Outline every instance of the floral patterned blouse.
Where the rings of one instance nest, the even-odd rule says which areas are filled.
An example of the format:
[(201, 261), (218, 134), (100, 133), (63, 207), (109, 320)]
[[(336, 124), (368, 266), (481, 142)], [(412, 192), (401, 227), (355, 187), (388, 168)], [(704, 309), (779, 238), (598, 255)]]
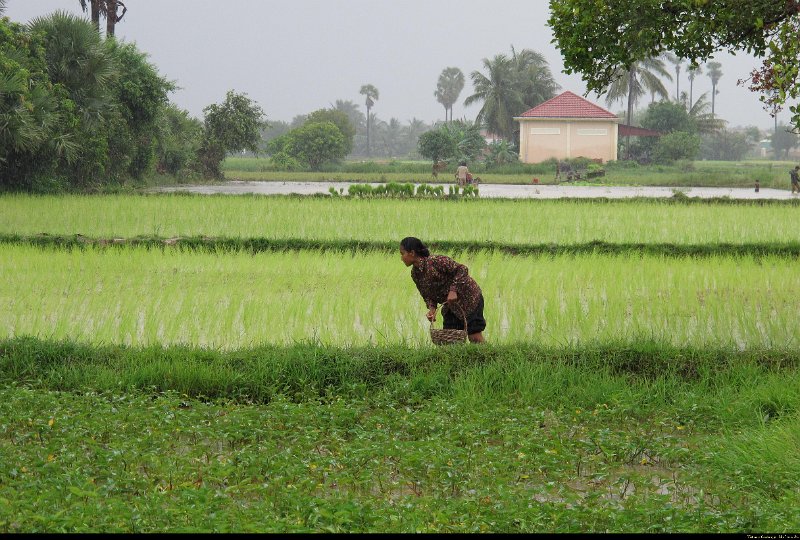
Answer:
[(457, 303), (465, 310), (465, 314), (469, 314), (477, 308), (482, 291), (474, 279), (468, 275), (468, 268), (449, 257), (441, 255), (433, 255), (422, 258), (420, 265), (412, 267), (411, 276), (428, 308), (434, 308), (439, 304), (443, 304), (443, 311), (448, 307), (445, 303), (450, 290), (454, 290), (458, 296)]

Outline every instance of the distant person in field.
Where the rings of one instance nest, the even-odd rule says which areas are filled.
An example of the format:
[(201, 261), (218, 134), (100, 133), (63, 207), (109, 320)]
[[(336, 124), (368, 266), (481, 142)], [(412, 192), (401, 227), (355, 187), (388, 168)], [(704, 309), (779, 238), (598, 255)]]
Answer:
[(483, 333), (486, 323), (483, 315), (484, 299), (480, 287), (468, 273), (468, 268), (449, 257), (441, 255), (431, 255), (428, 248), (416, 237), (405, 237), (400, 244), (401, 259), (406, 266), (412, 266), (411, 276), (428, 309), (427, 317), (430, 322), (435, 322), (438, 305), (442, 304), (443, 328), (464, 330), (464, 317), (466, 317), (468, 339), (474, 343), (484, 343)]
[(800, 169), (800, 164), (790, 171), (792, 194), (799, 193), (800, 195), (800, 176), (798, 172)]
[(466, 161), (462, 161), (457, 169), (455, 176), (457, 181), (457, 184), (462, 187), (466, 185), (471, 176), (468, 169), (466, 165)]

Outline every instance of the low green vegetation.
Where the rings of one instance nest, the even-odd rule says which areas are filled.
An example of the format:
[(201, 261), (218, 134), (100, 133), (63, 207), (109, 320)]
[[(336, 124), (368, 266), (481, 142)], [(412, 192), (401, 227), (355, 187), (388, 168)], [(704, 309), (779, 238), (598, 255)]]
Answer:
[(769, 203), (723, 202), (716, 203), (663, 200), (634, 201), (461, 199), (449, 201), (417, 199), (397, 200), (321, 197), (209, 196), (196, 195), (110, 196), (33, 196), (16, 195), (0, 197), (0, 234), (29, 235), (81, 235), (90, 237), (133, 238), (143, 234), (163, 237), (198, 236), (292, 240), (384, 242), (396, 245), (403, 236), (414, 235), (434, 245), (438, 242), (479, 243), (491, 245), (571, 245), (584, 243), (706, 245), (788, 244), (800, 242), (800, 231), (791, 225), (796, 219), (799, 201), (776, 201)]
[[(157, 250), (131, 247), (52, 251), (26, 246), (4, 245), (1, 267), (6, 278), (0, 286), (0, 297), (7, 309), (0, 313), (0, 336), (29, 335), (58, 339), (75, 339), (92, 343), (165, 344), (181, 343), (228, 349), (265, 343), (284, 344), (308, 342), (338, 345), (357, 344), (422, 346), (428, 342), (424, 305), (396, 253), (368, 252), (306, 251), (220, 254), (171, 249)], [(485, 293), (493, 343), (533, 342), (552, 345), (647, 339), (670, 344), (715, 345), (733, 347), (797, 347), (795, 315), (800, 306), (800, 286), (793, 259), (766, 257), (667, 258), (660, 256), (587, 254), (576, 256), (530, 257), (484, 252), (450, 254), (467, 265)]]
[[(744, 162), (722, 161), (680, 161), (672, 165), (639, 165), (634, 162), (619, 161), (604, 164), (605, 175), (586, 181), (587, 185), (694, 187), (710, 187), (753, 188), (757, 180), (762, 188), (790, 189), (789, 170), (797, 163), (753, 160)], [(277, 170), (268, 158), (228, 157), (222, 166), (227, 180), (270, 181), (305, 181), (453, 183), (456, 163), (452, 163), (434, 179), (430, 162), (399, 161), (379, 162), (348, 162), (323, 168), (319, 171), (293, 171)], [(536, 179), (539, 184), (557, 184), (555, 159), (539, 164), (512, 164), (489, 166), (479, 163), (468, 163), (470, 170), (481, 179), (482, 184), (530, 184)], [(589, 168), (588, 160), (572, 160), (575, 167)]]
[(124, 349), (16, 339), (0, 342), (2, 377), (16, 381), (0, 389), (0, 443), (3, 449), (0, 471), (0, 532), (147, 532), (695, 532), (794, 531), (798, 522), (798, 406), (796, 360), (764, 363), (765, 355), (645, 347), (547, 351), (530, 348), (453, 348), (414, 353), (401, 348), (330, 350), (302, 346), (221, 353), (198, 349)]
[[(796, 315), (800, 307), (795, 201), (747, 203), (732, 201), (522, 201), (442, 198), (115, 196), (0, 196), (0, 466), (0, 532), (609, 532), (714, 533), (793, 532), (799, 526), (800, 360)], [(486, 294), (487, 345), (431, 346), (423, 303), (396, 251), (401, 236), (420, 236), (435, 250), (466, 264)]]

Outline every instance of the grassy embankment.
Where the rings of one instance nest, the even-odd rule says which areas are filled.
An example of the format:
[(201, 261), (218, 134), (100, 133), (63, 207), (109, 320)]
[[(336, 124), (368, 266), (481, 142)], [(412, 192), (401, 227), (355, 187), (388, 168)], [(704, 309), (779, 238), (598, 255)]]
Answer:
[[(733, 187), (752, 188), (757, 179), (763, 188), (790, 189), (788, 171), (797, 163), (754, 160), (739, 162), (699, 161), (668, 166), (664, 165), (639, 166), (617, 161), (604, 165), (606, 176), (574, 183), (584, 185), (695, 187)], [(240, 158), (228, 157), (223, 164), (223, 171), (227, 180), (374, 182), (452, 183), (454, 170), (440, 173), (437, 179), (432, 176), (430, 162), (347, 162), (339, 166), (321, 171), (275, 171), (268, 158)], [(486, 169), (484, 165), (472, 165), (471, 170), (486, 184), (530, 184), (534, 178), (538, 178), (540, 184), (556, 184), (555, 166), (548, 163), (527, 165), (519, 164)]]

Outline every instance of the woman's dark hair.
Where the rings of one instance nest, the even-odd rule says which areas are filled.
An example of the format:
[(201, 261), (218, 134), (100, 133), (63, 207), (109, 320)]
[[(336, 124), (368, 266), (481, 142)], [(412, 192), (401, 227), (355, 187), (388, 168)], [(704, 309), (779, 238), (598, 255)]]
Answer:
[(403, 250), (407, 252), (414, 252), (418, 256), (422, 257), (426, 257), (430, 256), (429, 249), (418, 238), (412, 237), (407, 237), (401, 240), (400, 245)]
[(462, 166), (466, 166), (466, 161), (461, 161), (460, 164)]

